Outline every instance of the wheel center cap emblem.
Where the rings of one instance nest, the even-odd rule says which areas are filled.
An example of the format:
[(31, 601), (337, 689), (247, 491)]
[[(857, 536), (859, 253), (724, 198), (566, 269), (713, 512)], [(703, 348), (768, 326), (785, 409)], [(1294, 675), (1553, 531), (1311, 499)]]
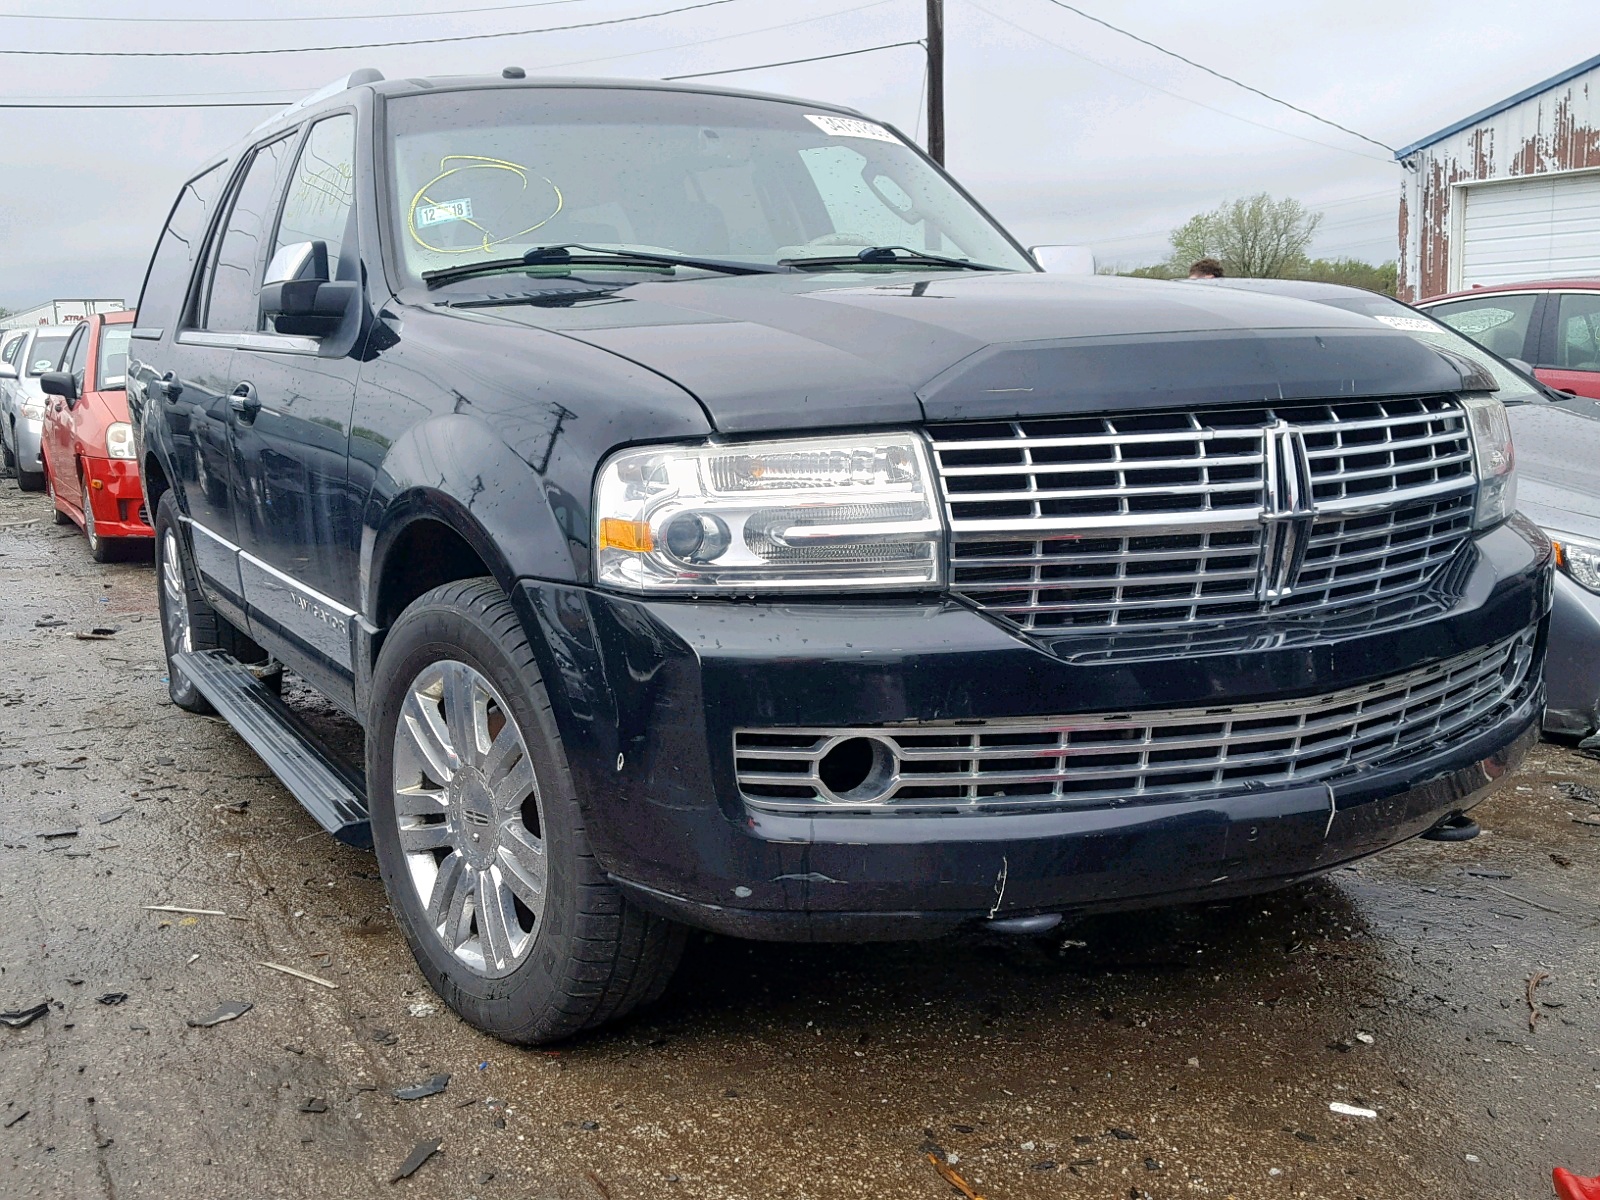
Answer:
[(492, 794), (480, 773), (469, 768), (458, 774), (455, 789), (456, 809), (465, 852), (468, 858), (483, 866), (492, 857), (495, 845), (495, 823)]

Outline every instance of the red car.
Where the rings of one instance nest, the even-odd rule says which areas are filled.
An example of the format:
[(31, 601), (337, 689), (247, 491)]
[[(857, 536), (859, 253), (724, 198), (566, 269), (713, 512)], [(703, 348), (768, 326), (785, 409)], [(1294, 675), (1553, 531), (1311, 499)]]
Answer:
[(1600, 399), (1600, 280), (1559, 280), (1498, 285), (1438, 296), (1419, 302), (1420, 308), (1504, 358), (1530, 363), (1537, 378), (1554, 389)]
[(58, 524), (77, 523), (84, 529), (95, 561), (108, 562), (129, 539), (154, 539), (146, 511), (124, 388), (133, 312), (90, 315), (73, 331), (62, 356), (62, 370), (41, 376), (46, 402), (42, 447), (46, 481)]

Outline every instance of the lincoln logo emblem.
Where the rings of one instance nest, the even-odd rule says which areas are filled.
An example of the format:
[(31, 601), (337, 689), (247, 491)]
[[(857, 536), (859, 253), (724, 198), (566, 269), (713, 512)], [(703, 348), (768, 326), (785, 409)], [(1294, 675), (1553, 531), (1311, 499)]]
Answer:
[(1256, 596), (1263, 603), (1274, 603), (1288, 595), (1304, 562), (1315, 512), (1312, 494), (1311, 466), (1302, 431), (1280, 419), (1263, 430), (1263, 494), (1261, 518), (1263, 531)]

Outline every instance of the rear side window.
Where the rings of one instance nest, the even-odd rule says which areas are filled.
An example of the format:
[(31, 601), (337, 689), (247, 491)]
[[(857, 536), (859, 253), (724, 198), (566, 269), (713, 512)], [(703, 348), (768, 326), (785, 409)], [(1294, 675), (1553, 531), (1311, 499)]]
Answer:
[(1538, 297), (1534, 291), (1452, 301), (1429, 307), (1428, 313), (1503, 358), (1525, 358), (1524, 350), (1532, 314)]
[(50, 371), (59, 370), (70, 334), (39, 334), (34, 340), (28, 352), (27, 375), (38, 376)]
[(21, 348), (26, 339), (26, 333), (11, 336), (0, 349), (0, 361), (7, 363), (14, 363)]
[(337, 278), (356, 278), (354, 263), (346, 264), (347, 273), (340, 274), (341, 253), (353, 207), (353, 188), (356, 124), (353, 114), (339, 114), (313, 124), (289, 183), (273, 252), (285, 246), (310, 241), (322, 241), (327, 245), (329, 266)]
[(174, 205), (149, 266), (137, 308), (142, 324), (160, 327), (173, 324), (179, 319), (210, 220), (227, 176), (220, 164), (185, 184)]
[(256, 150), (229, 211), (212, 268), (201, 327), (209, 331), (230, 332), (257, 331), (260, 327), (257, 292), (278, 185), (291, 142), (286, 137)]
[(1600, 292), (1592, 293), (1570, 293), (1559, 296), (1555, 353), (1555, 365), (1562, 369), (1600, 372)]
[(124, 386), (130, 343), (131, 325), (126, 323), (102, 325), (98, 355), (96, 389), (101, 391)]

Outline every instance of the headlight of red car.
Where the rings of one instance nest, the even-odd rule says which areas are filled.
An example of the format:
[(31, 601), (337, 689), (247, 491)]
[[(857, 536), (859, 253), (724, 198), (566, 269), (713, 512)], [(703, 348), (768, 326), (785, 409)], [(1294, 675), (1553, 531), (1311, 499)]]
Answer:
[(135, 459), (135, 449), (131, 425), (124, 422), (117, 422), (108, 426), (106, 434), (106, 447), (108, 456), (115, 459)]

